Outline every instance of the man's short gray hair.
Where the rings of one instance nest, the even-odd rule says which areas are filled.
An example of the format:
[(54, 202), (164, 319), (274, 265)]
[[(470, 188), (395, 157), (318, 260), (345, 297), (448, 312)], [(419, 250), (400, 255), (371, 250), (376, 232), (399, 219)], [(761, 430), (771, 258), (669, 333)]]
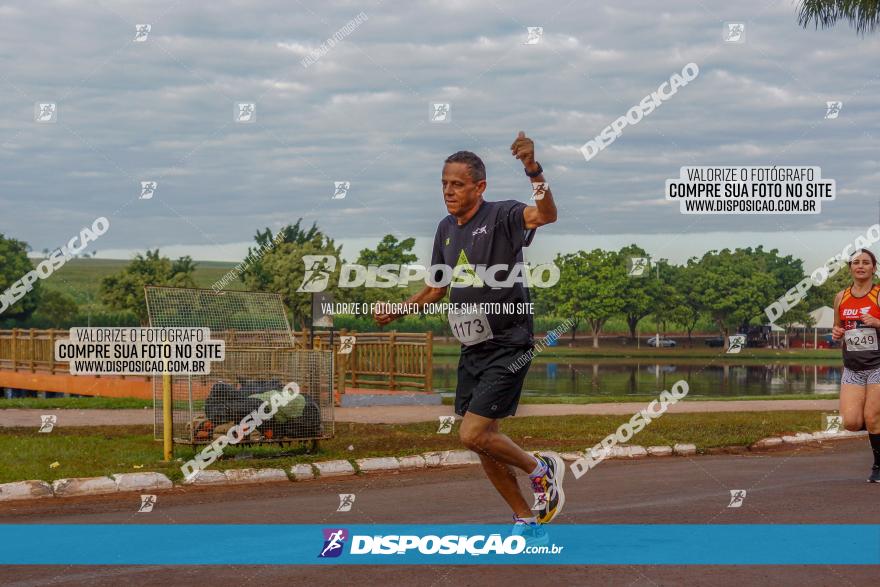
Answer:
[(475, 183), (486, 179), (486, 172), (484, 164), (480, 157), (473, 153), (468, 151), (459, 151), (446, 158), (445, 163), (465, 163), (468, 167), (471, 178)]

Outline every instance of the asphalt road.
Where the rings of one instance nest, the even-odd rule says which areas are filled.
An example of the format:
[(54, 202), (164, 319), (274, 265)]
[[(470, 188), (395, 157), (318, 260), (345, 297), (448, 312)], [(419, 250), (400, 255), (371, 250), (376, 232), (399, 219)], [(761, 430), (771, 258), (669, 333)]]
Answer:
[[(635, 461), (608, 461), (578, 481), (568, 476), (566, 508), (557, 523), (694, 523), (859, 523), (880, 524), (880, 485), (864, 483), (870, 464), (866, 439), (853, 439), (774, 452), (646, 459)], [(151, 514), (136, 514), (140, 496), (132, 494), (0, 504), (0, 523), (307, 523), (311, 524), (398, 523), (500, 523), (510, 515), (477, 466), (460, 468), (238, 487), (177, 488), (159, 494), (157, 505)], [(845, 585), (877, 585), (880, 567), (812, 566), (615, 566), (504, 567), (344, 566), (339, 567), (281, 566), (162, 567), (158, 566), (103, 567), (65, 566), (0, 568), (0, 584), (17, 586), (130, 585), (236, 584), (243, 585), (471, 585), (538, 584), (543, 576), (553, 585)], [(338, 493), (356, 493), (355, 507), (349, 513), (337, 513)], [(728, 508), (730, 489), (747, 489), (747, 497), (741, 508)]]

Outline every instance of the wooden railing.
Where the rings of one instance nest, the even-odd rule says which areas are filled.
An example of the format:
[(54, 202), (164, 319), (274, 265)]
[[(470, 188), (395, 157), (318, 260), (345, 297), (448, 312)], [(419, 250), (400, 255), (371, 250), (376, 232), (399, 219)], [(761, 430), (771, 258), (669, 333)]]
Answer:
[(11, 330), (0, 330), (0, 370), (10, 370), (16, 372), (23, 371), (47, 373), (69, 373), (69, 362), (55, 362), (54, 357), (55, 340), (68, 338), (69, 330), (63, 330), (13, 329)]
[[(333, 333), (333, 347), (337, 370), (337, 389), (354, 388), (372, 388), (392, 390), (433, 391), (432, 372), (433, 333), (371, 332), (367, 333), (349, 332), (343, 330)], [(54, 361), (55, 340), (69, 338), (69, 330), (12, 329), (0, 331), (0, 371), (19, 373), (69, 374), (69, 363)], [(245, 332), (212, 332), (212, 337), (219, 337), (245, 345), (254, 336)], [(329, 331), (315, 331), (314, 349), (330, 349), (330, 337)], [(356, 342), (350, 354), (339, 354), (341, 336), (356, 336)], [(294, 332), (296, 347), (307, 348), (310, 341), (309, 331)], [(126, 376), (113, 376), (124, 380)], [(144, 379), (132, 375), (131, 379)]]
[[(362, 333), (344, 330), (333, 332), (333, 347), (338, 367), (337, 376), (345, 379), (340, 381), (339, 390), (346, 387), (359, 388), (376, 388), (392, 390), (433, 391), (432, 371), (433, 333), (372, 332)], [(315, 331), (313, 345), (315, 349), (329, 349), (331, 336), (329, 331)], [(350, 354), (339, 354), (341, 336), (355, 336), (355, 344)], [(308, 346), (310, 339), (310, 331), (304, 330), (296, 333), (297, 344)]]

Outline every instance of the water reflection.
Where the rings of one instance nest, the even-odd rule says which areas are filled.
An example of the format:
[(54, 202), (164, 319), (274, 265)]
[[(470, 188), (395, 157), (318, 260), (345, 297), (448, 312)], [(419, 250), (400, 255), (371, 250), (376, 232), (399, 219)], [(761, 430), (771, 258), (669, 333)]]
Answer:
[[(651, 395), (662, 389), (667, 389), (678, 380), (685, 379), (689, 382), (691, 396), (723, 397), (728, 396), (764, 396), (788, 394), (838, 393), (842, 371), (841, 366), (800, 363), (788, 363), (724, 365), (707, 362), (672, 363), (582, 361), (574, 363), (552, 362), (536, 362), (531, 366), (524, 385), (524, 394), (531, 395), (593, 396), (612, 395)], [(434, 387), (440, 390), (451, 392), (455, 390), (457, 361), (434, 363)]]

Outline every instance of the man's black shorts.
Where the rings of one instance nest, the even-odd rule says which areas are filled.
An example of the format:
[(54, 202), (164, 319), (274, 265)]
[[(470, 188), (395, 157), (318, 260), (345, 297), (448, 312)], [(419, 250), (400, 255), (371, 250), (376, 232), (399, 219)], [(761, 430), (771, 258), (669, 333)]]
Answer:
[(462, 349), (458, 370), (458, 381), (455, 400), (455, 413), (463, 417), (466, 411), (485, 417), (496, 419), (514, 415), (517, 408), (523, 383), (530, 366), (532, 347), (506, 347), (492, 346), (480, 349), (483, 345)]

